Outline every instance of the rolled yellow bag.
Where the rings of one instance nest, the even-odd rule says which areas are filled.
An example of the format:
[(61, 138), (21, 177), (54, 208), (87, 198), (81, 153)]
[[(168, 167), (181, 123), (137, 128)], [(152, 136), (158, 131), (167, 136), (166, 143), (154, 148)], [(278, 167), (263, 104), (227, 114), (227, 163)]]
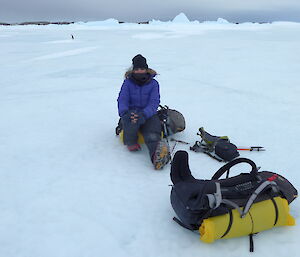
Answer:
[[(139, 132), (138, 133), (138, 143), (140, 144), (144, 144), (144, 139), (143, 135)], [(122, 130), (119, 135), (120, 137), (121, 142), (123, 143), (124, 141), (123, 137), (124, 139), (124, 134), (123, 130)]]
[[(142, 136), (141, 132), (138, 132), (138, 142), (139, 144), (143, 144), (145, 143), (143, 135)], [(123, 136), (124, 138), (124, 134), (123, 130), (122, 130), (119, 135), (120, 137), (121, 142), (123, 143), (124, 141)], [(161, 132), (161, 138), (163, 138), (163, 132)]]
[[(236, 209), (232, 210), (232, 216), (233, 216), (231, 229), (229, 231), (224, 237), (222, 237), (225, 233), (227, 231), (230, 220), (230, 215), (226, 214), (218, 216), (213, 217), (203, 220), (202, 224), (199, 229), (201, 242), (211, 243), (218, 239), (225, 238), (232, 238), (237, 237), (244, 236), (266, 230), (273, 228), (275, 223), (276, 215), (276, 210), (272, 200), (266, 200), (253, 204), (246, 216), (243, 218), (240, 217), (240, 213)], [(289, 213), (289, 206), (287, 200), (280, 197), (275, 197), (274, 200), (276, 203), (278, 210), (278, 219), (275, 227), (284, 226), (291, 226), (295, 225), (295, 220)]]

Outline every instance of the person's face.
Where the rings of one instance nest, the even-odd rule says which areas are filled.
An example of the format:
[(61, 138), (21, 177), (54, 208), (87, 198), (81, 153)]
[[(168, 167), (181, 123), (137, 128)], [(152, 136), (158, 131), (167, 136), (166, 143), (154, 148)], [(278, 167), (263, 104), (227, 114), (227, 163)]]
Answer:
[(138, 69), (134, 69), (133, 72), (134, 73), (146, 73), (146, 69), (136, 68)]

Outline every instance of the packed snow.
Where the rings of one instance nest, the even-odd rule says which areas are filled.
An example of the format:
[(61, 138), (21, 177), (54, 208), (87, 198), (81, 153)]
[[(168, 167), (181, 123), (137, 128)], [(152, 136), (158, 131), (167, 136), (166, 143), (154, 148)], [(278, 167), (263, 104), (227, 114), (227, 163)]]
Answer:
[[(300, 59), (300, 23), (279, 22), (270, 24), (232, 24), (222, 20), (201, 23), (189, 22), (182, 16), (176, 19), (184, 22), (154, 22), (148, 25), (128, 24), (118, 24), (115, 20), (67, 25), (0, 27), (0, 49), (2, 65), (0, 72), (0, 211), (0, 257), (37, 257), (154, 256), (164, 257), (175, 256), (248, 256), (249, 241), (247, 237), (217, 241), (213, 244), (201, 243), (198, 234), (185, 230), (172, 221), (174, 214), (169, 199), (171, 182), (169, 176), (170, 164), (160, 171), (154, 171), (144, 145), (141, 152), (134, 153), (128, 152), (115, 135), (115, 128), (118, 120), (116, 99), (126, 71), (131, 64), (132, 57), (140, 53), (147, 57), (149, 66), (157, 71), (161, 94), (161, 103), (182, 112), (186, 118), (187, 130), (173, 137), (193, 143), (200, 138), (196, 134), (201, 125), (210, 133), (217, 135), (226, 135), (238, 146), (264, 146), (267, 150), (263, 152), (242, 152), (241, 156), (250, 158), (265, 170), (280, 173), (292, 182), (296, 188), (300, 189), (299, 160), (300, 107), (299, 103)], [(250, 256), (279, 256), (297, 256), (300, 232), (299, 226), (278, 228), (263, 232), (255, 236), (255, 252)], [(223, 165), (203, 154), (189, 151), (186, 145), (177, 144), (173, 154), (178, 150), (188, 150), (190, 159), (190, 167), (195, 177), (208, 179)], [(299, 201), (295, 200), (291, 205), (291, 214), (299, 221)], [(241, 165), (232, 170), (236, 173), (249, 171), (249, 167)]]

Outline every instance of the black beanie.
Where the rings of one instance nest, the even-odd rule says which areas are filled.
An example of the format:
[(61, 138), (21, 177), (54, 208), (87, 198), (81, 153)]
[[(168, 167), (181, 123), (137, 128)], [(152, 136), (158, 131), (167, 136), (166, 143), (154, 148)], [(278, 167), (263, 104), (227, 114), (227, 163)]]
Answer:
[(137, 68), (144, 69), (148, 69), (148, 64), (147, 66), (146, 58), (144, 57), (140, 54), (137, 55), (132, 59), (133, 69), (139, 69)]

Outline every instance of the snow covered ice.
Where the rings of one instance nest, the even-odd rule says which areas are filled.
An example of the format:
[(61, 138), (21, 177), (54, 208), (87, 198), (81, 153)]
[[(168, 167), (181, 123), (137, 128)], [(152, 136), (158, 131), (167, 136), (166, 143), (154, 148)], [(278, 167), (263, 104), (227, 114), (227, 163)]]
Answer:
[[(142, 152), (130, 153), (116, 138), (114, 130), (118, 120), (116, 99), (126, 70), (130, 66), (132, 57), (139, 53), (147, 57), (149, 66), (160, 74), (157, 78), (161, 87), (161, 102), (185, 114), (187, 129), (174, 137), (193, 143), (200, 138), (195, 134), (201, 126), (211, 133), (217, 135), (226, 135), (238, 146), (262, 145), (268, 150), (264, 152), (242, 152), (242, 156), (254, 160), (262, 169), (280, 173), (292, 182), (296, 188), (300, 189), (299, 159), (300, 107), (299, 103), (300, 91), (300, 23), (279, 22), (268, 24), (232, 24), (222, 20), (201, 23), (191, 22), (179, 17), (180, 22), (154, 22), (148, 25), (118, 24), (113, 20), (64, 26), (26, 26), (0, 27), (0, 48), (2, 67), (0, 71), (0, 228), (0, 257), (34, 257), (157, 256), (248, 256), (249, 241), (247, 237), (218, 241), (211, 245), (200, 242), (198, 235), (182, 228), (172, 221), (174, 214), (169, 199), (171, 181), (169, 177), (170, 164), (161, 171), (153, 170), (145, 146)], [(254, 238), (255, 248), (254, 256), (278, 256), (297, 256), (300, 232), (299, 226), (278, 228), (260, 233)], [(191, 169), (195, 177), (209, 179), (222, 164), (202, 154), (189, 151)], [(291, 214), (299, 221), (299, 200), (291, 204)], [(178, 144), (175, 150), (188, 150), (187, 146)], [(236, 172), (248, 171), (248, 167), (241, 166)]]

